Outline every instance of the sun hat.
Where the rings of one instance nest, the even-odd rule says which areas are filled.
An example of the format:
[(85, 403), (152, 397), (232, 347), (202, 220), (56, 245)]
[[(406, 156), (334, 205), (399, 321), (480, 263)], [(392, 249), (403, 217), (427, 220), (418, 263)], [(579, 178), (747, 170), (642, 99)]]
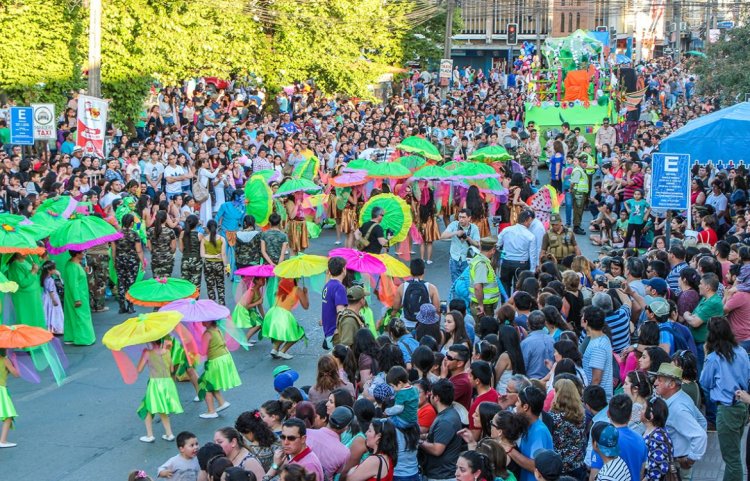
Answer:
[(429, 325), (437, 323), (439, 319), (436, 309), (433, 304), (425, 303), (420, 307), (420, 311), (416, 315), (417, 321), (425, 325)]

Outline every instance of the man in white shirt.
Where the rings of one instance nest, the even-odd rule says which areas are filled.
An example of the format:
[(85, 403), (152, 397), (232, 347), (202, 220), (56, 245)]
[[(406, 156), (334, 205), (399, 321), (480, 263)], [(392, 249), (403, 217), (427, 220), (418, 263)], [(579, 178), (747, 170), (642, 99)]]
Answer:
[(161, 186), (164, 170), (164, 165), (159, 160), (159, 152), (153, 151), (150, 156), (150, 161), (145, 164), (143, 171), (147, 184), (146, 194), (155, 199), (157, 191), (161, 190)]
[(170, 200), (178, 195), (182, 194), (182, 181), (188, 179), (189, 177), (186, 173), (184, 168), (176, 163), (176, 156), (171, 155), (167, 158), (169, 163), (165, 169), (164, 167), (163, 175), (166, 181), (165, 192), (168, 200)]
[(603, 145), (607, 144), (611, 148), (615, 147), (616, 141), (616, 130), (611, 126), (608, 118), (604, 118), (602, 125), (597, 132), (595, 138), (595, 146), (597, 151), (601, 152), (603, 148)]
[(523, 210), (518, 217), (518, 223), (503, 230), (498, 237), (498, 248), (502, 248), (501, 259), (500, 280), (506, 292), (510, 294), (517, 272), (525, 270), (535, 271), (538, 263), (538, 251), (536, 246), (537, 240), (529, 229), (535, 215), (529, 210)]
[(546, 229), (542, 221), (536, 218), (534, 211), (530, 211), (533, 216), (532, 221), (528, 229), (535, 237), (536, 241), (533, 258), (538, 259), (540, 258), (542, 244), (546, 231)]
[(100, 203), (101, 207), (106, 211), (111, 205), (114, 200), (122, 198), (122, 193), (123, 185), (121, 181), (116, 179), (112, 181), (110, 185), (110, 190), (106, 194), (101, 197)]

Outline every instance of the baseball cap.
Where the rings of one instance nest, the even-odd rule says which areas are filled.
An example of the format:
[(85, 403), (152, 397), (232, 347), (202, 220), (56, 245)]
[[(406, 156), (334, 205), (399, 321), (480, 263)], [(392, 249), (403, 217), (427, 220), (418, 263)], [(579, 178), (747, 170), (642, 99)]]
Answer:
[(359, 301), (365, 297), (365, 292), (363, 287), (355, 285), (351, 287), (347, 290), (347, 301)]
[(559, 214), (551, 214), (550, 219), (550, 224), (558, 224), (562, 223), (561, 218)]
[(563, 463), (560, 455), (553, 451), (544, 449), (537, 451), (534, 457), (535, 468), (541, 474), (545, 481), (557, 481), (561, 476), (563, 468)]
[(605, 422), (596, 422), (592, 429), (592, 438), (598, 445), (599, 450), (604, 456), (611, 457), (615, 457), (619, 456), (619, 449), (618, 444), (619, 434), (616, 428), (612, 424)]
[(654, 298), (648, 305), (649, 310), (658, 317), (664, 317), (670, 314), (670, 308), (668, 303), (665, 299), (661, 298)]
[(655, 277), (655, 278), (643, 280), (642, 283), (650, 287), (656, 291), (659, 295), (663, 295), (667, 293), (668, 289), (668, 285), (666, 281), (661, 278)]
[(340, 406), (335, 408), (331, 415), (329, 417), (329, 423), (333, 428), (338, 429), (343, 429), (347, 427), (352, 421), (354, 417), (354, 413), (351, 407), (347, 406)]
[(274, 377), (274, 388), (277, 392), (281, 392), (285, 389), (293, 386), (295, 382), (299, 379), (299, 375), (296, 371), (289, 369), (291, 370), (284, 371)]

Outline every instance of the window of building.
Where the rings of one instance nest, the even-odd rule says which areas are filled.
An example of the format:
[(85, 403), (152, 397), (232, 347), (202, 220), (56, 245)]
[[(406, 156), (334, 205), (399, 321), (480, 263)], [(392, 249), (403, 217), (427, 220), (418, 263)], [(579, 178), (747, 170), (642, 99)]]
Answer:
[(573, 16), (572, 12), (570, 13), (568, 13), (568, 30), (569, 32), (573, 32)]
[(581, 15), (582, 14), (578, 13), (576, 15), (576, 29), (580, 29), (581, 27)]
[(560, 30), (563, 34), (565, 31), (565, 16), (564, 12), (561, 16)]

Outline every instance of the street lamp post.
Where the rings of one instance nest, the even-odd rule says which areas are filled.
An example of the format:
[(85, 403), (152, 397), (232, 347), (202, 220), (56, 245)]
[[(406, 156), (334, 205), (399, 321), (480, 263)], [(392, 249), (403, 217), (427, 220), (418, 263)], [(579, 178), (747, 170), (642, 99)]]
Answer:
[(88, 74), (88, 94), (94, 97), (101, 98), (101, 25), (102, 5), (101, 0), (89, 0), (89, 52), (88, 61), (89, 65)]

